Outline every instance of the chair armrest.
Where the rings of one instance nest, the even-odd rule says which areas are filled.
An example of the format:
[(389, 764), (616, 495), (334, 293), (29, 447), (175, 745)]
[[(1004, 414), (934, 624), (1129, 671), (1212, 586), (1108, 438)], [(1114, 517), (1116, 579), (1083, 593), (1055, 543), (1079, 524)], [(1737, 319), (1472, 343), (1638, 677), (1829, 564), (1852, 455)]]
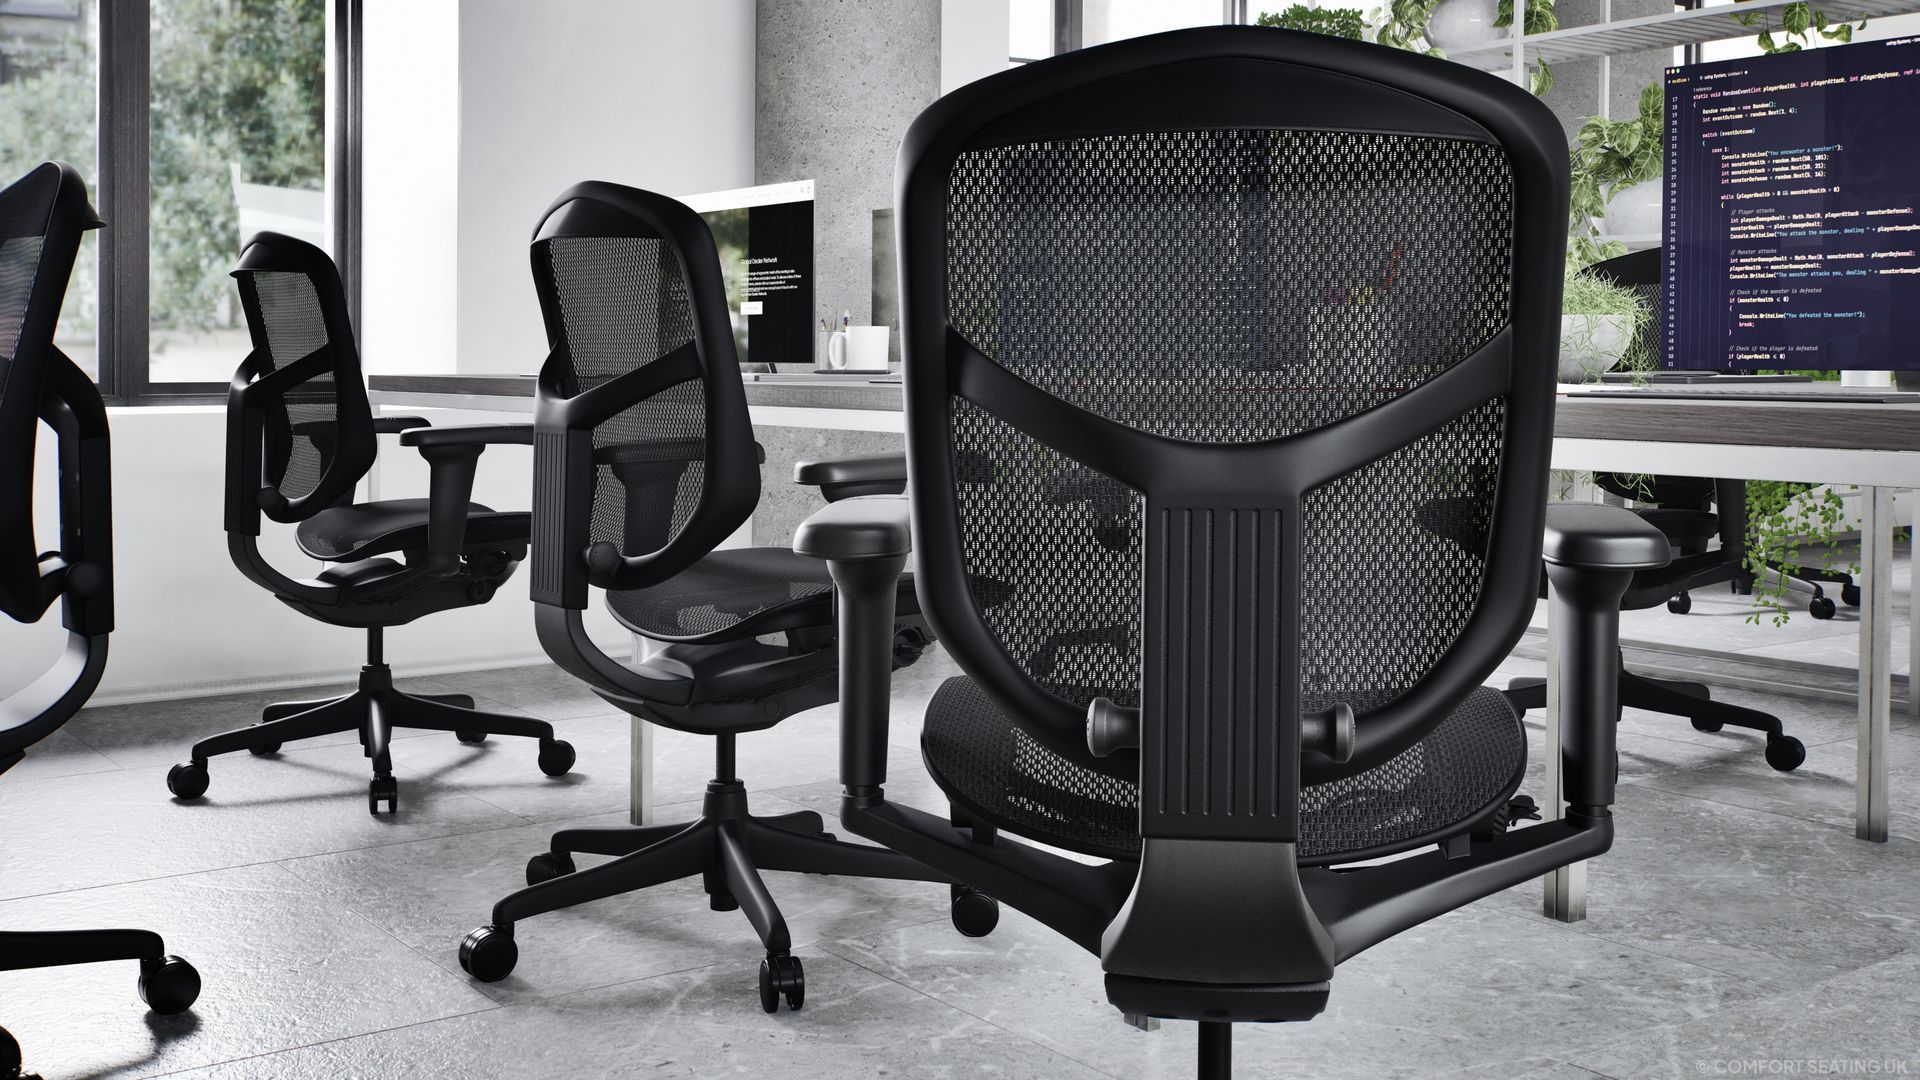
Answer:
[(1549, 626), (1554, 652), (1549, 661), (1550, 692), (1557, 693), (1567, 814), (1573, 818), (1605, 818), (1614, 797), (1617, 767), (1616, 733), (1619, 711), (1619, 604), (1636, 571), (1667, 565), (1672, 555), (1665, 535), (1630, 510), (1594, 504), (1556, 504), (1548, 508), (1544, 552), (1550, 588)]
[(894, 497), (876, 497), (834, 503), (813, 514), (796, 532), (794, 551), (826, 561), (835, 585), (841, 727), (841, 779), (849, 798), (877, 796), (886, 777), (895, 604), (899, 581), (911, 549), (907, 499)]
[(431, 427), (430, 422), (424, 418), (409, 416), (383, 416), (374, 418), (374, 429), (377, 434), (398, 434), (410, 429)]
[(1639, 570), (1663, 567), (1671, 561), (1671, 547), (1665, 534), (1638, 514), (1624, 508), (1585, 503), (1555, 503), (1547, 509), (1543, 554), (1549, 564), (1596, 570)]
[(903, 452), (816, 461), (799, 461), (793, 469), (796, 484), (819, 487), (828, 502), (868, 495), (898, 495), (905, 491), (908, 479), (905, 456)]
[(441, 446), (534, 445), (534, 428), (532, 424), (497, 424), (493, 425), (472, 425), (437, 428), (418, 426), (401, 433), (400, 445), (421, 448)]
[(465, 541), (465, 534), (478, 458), (488, 445), (503, 444), (533, 445), (535, 429), (530, 425), (473, 425), (442, 428), (414, 428), (401, 433), (401, 445), (417, 447), (430, 467), (428, 567), (449, 572), (457, 568)]
[(897, 496), (873, 496), (832, 503), (811, 515), (796, 531), (792, 549), (800, 554), (825, 560), (831, 564), (839, 562), (862, 562), (905, 557), (912, 552), (908, 500)]

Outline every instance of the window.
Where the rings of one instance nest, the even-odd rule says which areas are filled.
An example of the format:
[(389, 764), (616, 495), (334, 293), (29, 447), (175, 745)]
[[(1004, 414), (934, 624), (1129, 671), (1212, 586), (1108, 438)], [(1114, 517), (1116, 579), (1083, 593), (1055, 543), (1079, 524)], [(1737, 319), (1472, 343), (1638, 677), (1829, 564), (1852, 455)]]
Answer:
[(1077, 48), (1180, 28), (1248, 22), (1248, 0), (1010, 0), (1010, 64), (1015, 66)]
[[(76, 268), (59, 328), (59, 344), (97, 378), (112, 404), (220, 401), (226, 381), (249, 349), (247, 330), (229, 274), (245, 236), (269, 228), (334, 249), (335, 219), (351, 205), (357, 179), (336, 160), (336, 190), (329, 190), (329, 94), (339, 106), (354, 100), (333, 71), (352, 72), (345, 49), (329, 49), (329, 38), (344, 43), (357, 19), (358, 0), (0, 0), (0, 183), (51, 157), (69, 160), (81, 170), (108, 227), (90, 235)], [(332, 145), (344, 151), (352, 145), (350, 122), (332, 132)], [(352, 290), (351, 260), (336, 256)]]

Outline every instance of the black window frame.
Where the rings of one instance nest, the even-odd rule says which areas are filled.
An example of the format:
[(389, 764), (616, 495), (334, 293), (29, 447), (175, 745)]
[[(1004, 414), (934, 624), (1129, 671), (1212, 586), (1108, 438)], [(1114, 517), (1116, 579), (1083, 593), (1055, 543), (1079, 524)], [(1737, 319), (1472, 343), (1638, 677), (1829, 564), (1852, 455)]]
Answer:
[[(150, 379), (150, 212), (151, 0), (112, 0), (99, 4), (98, 127), (98, 209), (107, 226), (100, 234), (98, 385), (109, 406), (197, 405), (225, 403), (227, 382), (155, 382)], [(350, 317), (358, 324), (359, 308), (362, 69), (361, 64), (362, 0), (332, 0), (328, 11), (334, 44), (328, 58), (327, 88), (335, 121), (326, 147), (334, 180), (332, 202), (334, 254), (346, 288)]]

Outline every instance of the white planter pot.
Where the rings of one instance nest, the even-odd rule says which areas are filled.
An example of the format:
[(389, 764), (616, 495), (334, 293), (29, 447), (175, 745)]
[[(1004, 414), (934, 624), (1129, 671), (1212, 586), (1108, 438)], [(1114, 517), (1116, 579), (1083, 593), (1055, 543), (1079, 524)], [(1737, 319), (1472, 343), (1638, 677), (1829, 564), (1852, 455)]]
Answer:
[(1485, 45), (1508, 35), (1509, 28), (1493, 26), (1497, 15), (1497, 0), (1441, 0), (1430, 12), (1425, 35), (1431, 45), (1449, 52)]
[(1610, 237), (1633, 236), (1656, 236), (1661, 232), (1663, 200), (1662, 177), (1657, 176), (1649, 180), (1615, 190), (1607, 206), (1605, 215), (1596, 222), (1601, 235)]
[(1594, 381), (1602, 374), (1617, 365), (1628, 346), (1632, 319), (1624, 315), (1563, 315), (1558, 364), (1558, 381), (1562, 383), (1580, 383)]

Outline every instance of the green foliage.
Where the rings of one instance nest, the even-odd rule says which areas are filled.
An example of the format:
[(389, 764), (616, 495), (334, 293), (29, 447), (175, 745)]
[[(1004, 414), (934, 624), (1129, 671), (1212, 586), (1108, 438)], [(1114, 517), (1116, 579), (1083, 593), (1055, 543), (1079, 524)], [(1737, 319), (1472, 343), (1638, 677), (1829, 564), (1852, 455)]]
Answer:
[(1562, 309), (1564, 314), (1641, 316), (1649, 313), (1636, 292), (1589, 272), (1579, 271), (1567, 275), (1564, 287)]
[(1646, 85), (1640, 95), (1637, 114), (1631, 119), (1616, 121), (1597, 116), (1587, 118), (1576, 132), (1570, 148), (1571, 180), (1568, 263), (1570, 271), (1625, 253), (1625, 245), (1599, 237), (1595, 222), (1602, 218), (1615, 191), (1661, 175), (1663, 162), (1664, 96), (1660, 83)]
[[(1775, 626), (1785, 625), (1790, 613), (1785, 603), (1789, 591), (1784, 578), (1774, 578), (1768, 571), (1772, 565), (1791, 569), (1804, 564), (1802, 553), (1807, 549), (1818, 549), (1821, 569), (1838, 569), (1835, 543), (1844, 523), (1844, 504), (1838, 491), (1831, 487), (1817, 488), (1812, 484), (1774, 481), (1749, 481), (1746, 486), (1747, 525), (1745, 567), (1755, 578), (1753, 598), (1757, 609), (1746, 620), (1756, 624), (1769, 617)], [(1851, 561), (1843, 568), (1853, 574), (1859, 570)]]
[(1442, 51), (1432, 46), (1425, 38), (1427, 19), (1439, 0), (1388, 0), (1379, 13), (1379, 27), (1374, 40), (1379, 44), (1434, 56), (1443, 56)]
[[(1523, 18), (1523, 33), (1529, 35), (1545, 33), (1558, 29), (1555, 0), (1527, 0)], [(1536, 62), (1527, 72), (1529, 90), (1535, 97), (1543, 97), (1553, 86), (1553, 71), (1545, 62)], [(1494, 23), (1495, 27), (1511, 27), (1513, 22), (1514, 0), (1499, 0)]]
[[(325, 82), (324, 40), (326, 0), (153, 0), (150, 136), (150, 317), (156, 325), (198, 330), (214, 326), (232, 292), (227, 274), (237, 256), (239, 241), (230, 165), (240, 163), (251, 182), (316, 190), (323, 186)], [(8, 179), (51, 157), (69, 160), (82, 170), (96, 195), (94, 55), (85, 37), (75, 33), (50, 54), (6, 43), (8, 59), (33, 58), (33, 64), (17, 64), (0, 88), (0, 170)], [(93, 243), (87, 244), (75, 272), (70, 301), (59, 331), (66, 336), (88, 336), (97, 279)]]
[(1363, 40), (1365, 32), (1365, 21), (1362, 11), (1356, 8), (1310, 8), (1302, 4), (1295, 4), (1281, 12), (1260, 14), (1257, 25), (1324, 34), (1352, 40)]
[(1755, 40), (1763, 52), (1769, 54), (1798, 51), (1820, 42), (1850, 43), (1855, 32), (1866, 27), (1866, 19), (1862, 18), (1857, 24), (1846, 21), (1833, 23), (1825, 12), (1814, 9), (1806, 2), (1797, 2), (1779, 8), (1778, 37), (1773, 19), (1773, 10), (1736, 13), (1734, 17), (1744, 26), (1761, 28)]

